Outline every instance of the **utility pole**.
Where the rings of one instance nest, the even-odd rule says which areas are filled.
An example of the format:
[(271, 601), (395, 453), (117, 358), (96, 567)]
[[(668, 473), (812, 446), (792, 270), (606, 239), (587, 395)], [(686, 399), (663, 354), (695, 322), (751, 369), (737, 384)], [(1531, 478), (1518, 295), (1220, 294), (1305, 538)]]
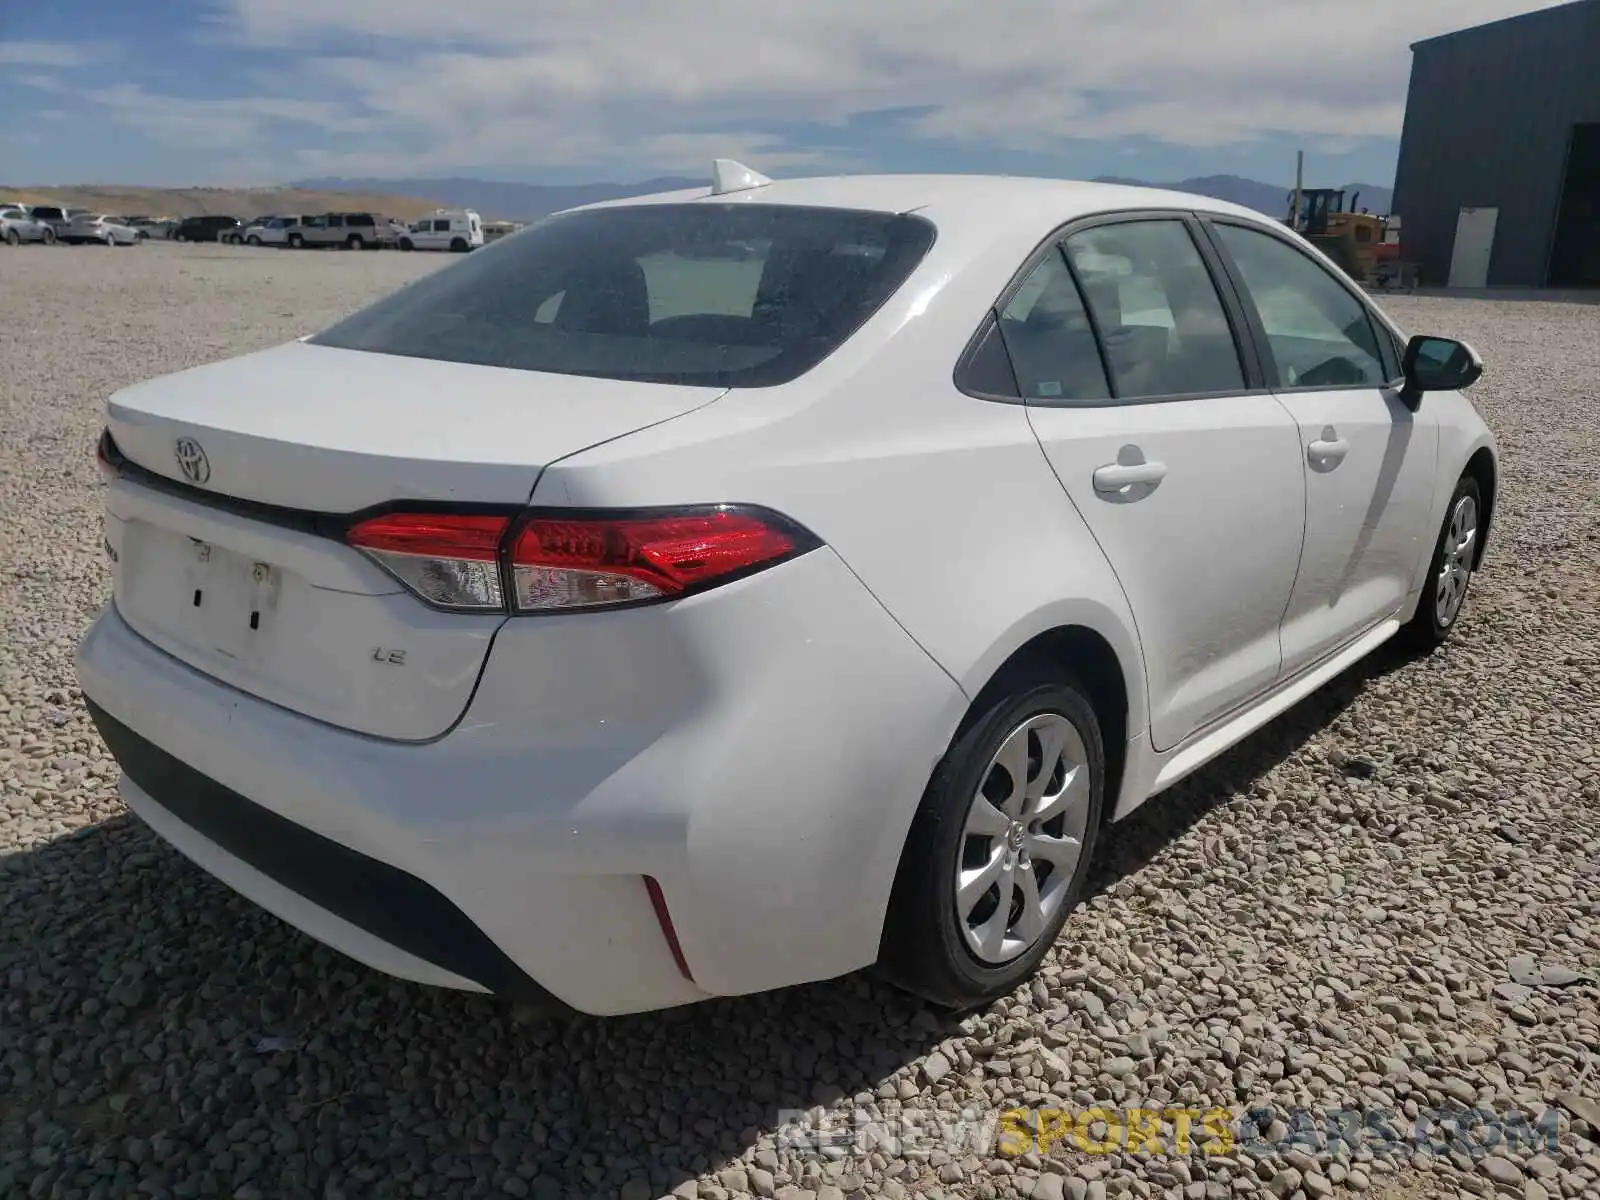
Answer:
[(1303, 186), (1304, 151), (1297, 151), (1296, 180), (1292, 204), (1290, 225), (1292, 229), (1299, 231), (1301, 222), (1301, 210)]

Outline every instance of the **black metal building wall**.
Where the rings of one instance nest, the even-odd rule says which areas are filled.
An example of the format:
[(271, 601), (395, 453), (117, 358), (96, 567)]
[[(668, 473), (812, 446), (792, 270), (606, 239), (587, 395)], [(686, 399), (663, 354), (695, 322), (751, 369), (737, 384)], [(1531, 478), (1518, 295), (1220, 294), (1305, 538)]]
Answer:
[(1458, 213), (1463, 206), (1499, 208), (1488, 282), (1492, 285), (1542, 286), (1561, 194), (1569, 135), (1574, 122), (1600, 122), (1600, 0), (1573, 3), (1416, 43), (1397, 174), (1394, 211), (1401, 216), (1404, 256), (1421, 261), (1425, 284), (1447, 282)]

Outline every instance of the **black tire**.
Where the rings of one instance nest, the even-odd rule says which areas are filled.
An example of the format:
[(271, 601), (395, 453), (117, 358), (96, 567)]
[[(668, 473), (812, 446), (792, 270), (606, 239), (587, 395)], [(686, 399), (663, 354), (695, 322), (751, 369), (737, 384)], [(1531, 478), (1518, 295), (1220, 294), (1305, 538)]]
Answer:
[[(1068, 676), (1027, 669), (991, 685), (935, 770), (903, 849), (881, 940), (878, 973), (897, 986), (942, 1007), (961, 1011), (985, 1004), (1011, 992), (1036, 971), (1080, 897), (1091, 864), (1101, 816), (1105, 775), (1104, 749), (1098, 720), (1083, 688)], [(1048, 714), (1065, 716), (1081, 738), (1089, 783), (1082, 848), (1062, 901), (1036, 941), (1011, 960), (995, 965), (980, 960), (967, 945), (956, 907), (956, 867), (965, 849), (965, 827), (970, 806), (994, 771), (994, 757), (1009, 735), (1030, 718)]]
[(139, 230), (136, 234), (136, 240), (141, 242), (150, 240), (147, 232), (143, 230)]
[(188, 242), (188, 236), (184, 233), (180, 231), (173, 234), (171, 239), (181, 243)]
[(408, 238), (402, 238), (399, 243), (400, 250), (407, 252), (415, 250), (414, 242)]
[(345, 244), (347, 249), (358, 251), (365, 249), (365, 243), (361, 235), (357, 234), (351, 234), (347, 239)]
[[(1403, 641), (1412, 651), (1425, 654), (1440, 646), (1460, 622), (1460, 617), (1475, 568), (1484, 526), (1484, 512), (1481, 490), (1474, 476), (1462, 475), (1448, 503), (1429, 563), (1425, 584), (1415, 611), (1400, 633)], [(1473, 541), (1463, 554), (1453, 544), (1452, 529), (1462, 504), (1469, 501)], [(1447, 554), (1453, 558), (1457, 568), (1455, 586), (1460, 590), (1452, 608), (1440, 602), (1446, 586), (1445, 567)]]
[(51, 245), (57, 242), (57, 236), (53, 228), (46, 226), (43, 231), (42, 241), (44, 245)]
[(249, 245), (253, 247), (260, 247), (262, 243), (260, 237), (257, 235), (251, 235), (247, 240)]
[(453, 239), (450, 244), (450, 249), (454, 252), (466, 252), (469, 248), (467, 242), (463, 239), (458, 237)]
[(303, 248), (304, 244), (304, 238), (298, 233), (291, 233), (287, 239), (287, 243), (290, 248), (297, 249)]
[(4, 238), (8, 245), (15, 247), (20, 244), (20, 236), (15, 229), (9, 228), (5, 230)]

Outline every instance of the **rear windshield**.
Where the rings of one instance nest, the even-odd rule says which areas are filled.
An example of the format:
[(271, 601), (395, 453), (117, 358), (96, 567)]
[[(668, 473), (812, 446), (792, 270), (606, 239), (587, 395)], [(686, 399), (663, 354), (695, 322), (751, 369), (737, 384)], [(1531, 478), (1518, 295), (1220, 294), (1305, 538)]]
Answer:
[(459, 263), (418, 280), (310, 339), (312, 344), (403, 356), (623, 380), (729, 387), (768, 387), (796, 378), (838, 348), (907, 278), (933, 243), (935, 229), (923, 218), (885, 213), (773, 205), (687, 203), (598, 209), (555, 216), (474, 253)]

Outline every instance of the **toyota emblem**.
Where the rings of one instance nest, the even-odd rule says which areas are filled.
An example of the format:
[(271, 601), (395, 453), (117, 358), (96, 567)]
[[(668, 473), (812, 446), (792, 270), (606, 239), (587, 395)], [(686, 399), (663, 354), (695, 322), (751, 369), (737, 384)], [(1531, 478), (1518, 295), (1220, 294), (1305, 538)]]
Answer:
[(175, 456), (182, 473), (192, 483), (203, 486), (209, 479), (211, 470), (208, 458), (202, 446), (192, 437), (181, 437), (175, 441)]

